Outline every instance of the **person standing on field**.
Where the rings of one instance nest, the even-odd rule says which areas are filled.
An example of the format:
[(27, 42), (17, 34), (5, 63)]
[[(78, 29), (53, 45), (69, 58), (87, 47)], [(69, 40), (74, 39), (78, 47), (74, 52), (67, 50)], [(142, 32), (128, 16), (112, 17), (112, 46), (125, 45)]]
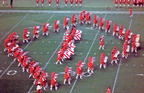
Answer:
[(10, 8), (13, 8), (13, 0), (10, 0)]

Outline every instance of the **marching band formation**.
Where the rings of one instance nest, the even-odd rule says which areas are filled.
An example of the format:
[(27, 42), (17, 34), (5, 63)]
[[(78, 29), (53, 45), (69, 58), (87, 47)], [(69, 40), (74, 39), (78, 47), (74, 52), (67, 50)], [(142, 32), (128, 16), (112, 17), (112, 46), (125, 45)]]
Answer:
[[(59, 85), (57, 81), (58, 75), (55, 71), (51, 73), (51, 78), (50, 85), (47, 84), (49, 84), (47, 79), (49, 78), (49, 74), (46, 72), (44, 70), (40, 65), (39, 62), (33, 61), (29, 55), (28, 57), (28, 52), (25, 52), (21, 47), (18, 40), (19, 38), (18, 34), (15, 32), (13, 32), (5, 39), (4, 44), (4, 50), (8, 55), (6, 56), (10, 57), (14, 57), (14, 61), (18, 61), (18, 66), (22, 68), (22, 72), (29, 72), (29, 78), (33, 77), (34, 79), (33, 85), (34, 83), (37, 87), (36, 88), (37, 93), (42, 93), (42, 90), (46, 90), (49, 86), (51, 91), (52, 90), (58, 90)], [(93, 24), (93, 29), (96, 29), (105, 31), (105, 33), (112, 33), (112, 37), (113, 35), (119, 39), (124, 41), (122, 51), (122, 58), (123, 58), (127, 59), (129, 55), (130, 51), (133, 52), (137, 53), (137, 49), (140, 45), (140, 35), (138, 34), (132, 33), (130, 29), (125, 29), (123, 25), (118, 25), (117, 23), (113, 23), (113, 29), (112, 26), (112, 21), (108, 20), (104, 18), (94, 14), (93, 17), (93, 22), (92, 19), (91, 15), (92, 16), (90, 12), (86, 12), (86, 10), (84, 10), (79, 13), (79, 24)], [(77, 26), (78, 22), (76, 14), (72, 14), (71, 18), (66, 18), (68, 17), (64, 17), (63, 27), (65, 30), (65, 32), (63, 36), (63, 42), (61, 45), (61, 47), (57, 53), (57, 59), (56, 64), (62, 64), (62, 62), (66, 60), (71, 58), (75, 53), (75, 47), (76, 49), (75, 42), (77, 40), (81, 40), (82, 36), (82, 31), (77, 29)], [(40, 26), (36, 26), (36, 24), (33, 28), (33, 38), (34, 38), (38, 39), (40, 35), (40, 31), (42, 28), (42, 35), (50, 36), (49, 35), (49, 28), (50, 24), (48, 23), (44, 23), (41, 29), (40, 28)], [(76, 65), (76, 79), (80, 78), (81, 80), (83, 77), (83, 75), (85, 62), (81, 61), (77, 61), (79, 62)], [(118, 47), (114, 46), (111, 52), (111, 64), (118, 64), (120, 52), (117, 48)], [(64, 69), (64, 79), (63, 83), (66, 84), (66, 83), (71, 84), (71, 80), (72, 78), (71, 74), (72, 68), (68, 66)], [(87, 64), (87, 73), (91, 74), (94, 73), (94, 68), (95, 57), (89, 56)], [(102, 68), (106, 69), (108, 60), (108, 55), (107, 57), (105, 53), (101, 53), (99, 62), (100, 62), (99, 66), (100, 70)], [(23, 35), (22, 33), (23, 39), (23, 43), (28, 43), (30, 40), (30, 32), (28, 28), (24, 28)], [(99, 50), (105, 50), (105, 39), (104, 35), (103, 35), (99, 37)], [(54, 32), (59, 32), (60, 30), (60, 20), (54, 20), (53, 31)], [(71, 19), (71, 26), (70, 28), (69, 21)], [(37, 0), (38, 3), (39, 0)]]
[[(81, 7), (83, 2), (83, 0), (63, 0), (63, 1), (66, 7), (67, 5), (68, 7), (68, 3), (70, 3), (70, 6), (73, 6), (74, 3), (76, 7), (79, 6)], [(47, 0), (47, 4), (48, 3), (50, 7), (52, 3), (55, 2), (56, 6), (60, 6), (59, 5), (61, 1), (59, 0), (53, 0), (55, 1), (51, 0)], [(36, 6), (40, 6), (39, 5), (40, 2), (43, 7), (44, 5), (44, 4), (46, 1), (46, 0), (35, 0), (36, 4)]]
[(140, 7), (144, 6), (144, 0), (114, 0), (114, 3), (116, 7), (120, 6), (121, 7), (125, 7), (125, 6), (129, 7), (131, 5), (134, 7)]

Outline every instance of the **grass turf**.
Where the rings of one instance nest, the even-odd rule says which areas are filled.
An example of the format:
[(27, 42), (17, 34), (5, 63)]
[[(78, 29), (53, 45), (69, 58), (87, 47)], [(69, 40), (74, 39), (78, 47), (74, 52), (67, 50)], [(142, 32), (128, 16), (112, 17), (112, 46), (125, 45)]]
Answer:
[[(5, 37), (1, 40), (0, 49), (0, 68), (2, 77), (0, 79), (0, 93), (9, 93), (13, 90), (13, 93), (25, 93), (29, 90), (32, 85), (33, 79), (28, 78), (29, 73), (22, 73), (22, 69), (17, 67), (17, 62), (12, 63), (14, 59), (10, 58), (7, 58), (6, 53), (3, 52), (3, 43), (4, 39), (8, 36), (7, 32), (11, 33), (12, 32), (16, 31), (20, 36), (19, 40), (22, 47), (25, 51), (29, 51), (29, 55), (32, 59), (40, 62), (42, 67), (46, 66), (45, 70), (49, 73), (54, 71), (58, 73), (63, 72), (66, 65), (73, 67), (73, 71), (75, 71), (77, 61), (81, 60), (85, 60), (87, 63), (87, 56), (95, 56), (96, 58), (95, 69), (95, 73), (90, 77), (86, 77), (82, 80), (77, 80), (75, 86), (74, 84), (75, 80), (75, 76), (72, 77), (72, 85), (63, 85), (63, 74), (59, 74), (58, 81), (60, 84), (59, 91), (52, 91), (48, 90), (43, 92), (56, 93), (70, 93), (70, 90), (72, 90), (72, 93), (104, 93), (107, 86), (113, 87), (116, 76), (118, 65), (110, 66), (110, 55), (108, 55), (113, 47), (113, 46), (117, 46), (120, 51), (122, 47), (123, 41), (118, 40), (117, 37), (113, 37), (112, 34), (107, 34), (103, 31), (95, 29), (91, 30), (92, 25), (84, 25), (76, 27), (83, 31), (82, 38), (81, 42), (77, 41), (76, 43), (76, 52), (74, 56), (73, 55), (71, 60), (66, 60), (63, 65), (55, 65), (57, 55), (53, 52), (60, 48), (57, 46), (60, 45), (64, 31), (62, 27), (63, 17), (68, 16), (66, 17), (71, 17), (71, 14), (66, 14), (38, 13), (5, 13), (0, 16), (0, 22), (4, 24), (0, 25), (1, 30), (0, 31), (0, 38)], [(143, 29), (144, 29), (143, 24), (143, 15), (135, 14), (132, 20), (129, 15), (123, 14), (109, 14), (105, 17), (113, 22), (117, 22), (119, 26), (120, 25), (124, 25), (127, 30), (129, 26), (133, 33), (137, 33), (141, 34), (141, 46), (138, 51), (137, 57), (134, 53), (130, 53), (130, 56), (128, 60), (123, 59), (118, 76), (116, 80), (116, 85), (114, 89), (114, 93), (143, 93), (143, 77), (136, 74), (143, 74), (143, 52), (144, 54), (143, 47), (144, 38)], [(55, 19), (61, 20), (61, 26), (60, 24), (61, 29), (60, 33), (53, 33), (53, 27), (50, 28), (50, 35), (47, 37), (40, 36), (40, 39), (32, 41), (29, 45), (25, 44), (22, 44), (22, 32), (25, 27), (28, 27), (31, 32), (34, 25), (38, 25), (42, 26), (43, 23), (48, 21), (52, 26)], [(99, 69), (99, 57), (102, 52), (106, 53), (109, 57), (108, 62), (108, 66), (107, 70)], [(98, 39), (101, 35), (105, 35), (106, 46), (106, 50), (98, 50), (99, 45), (98, 43)], [(105, 10), (104, 7), (96, 9), (94, 2), (91, 7), (85, 4), (82, 8), (73, 8), (73, 10), (79, 10), (85, 9), (94, 10)], [(41, 8), (35, 8), (33, 2), (28, 2), (34, 7), (30, 8), (28, 4), (26, 8), (20, 7), (18, 3), (23, 1), (17, 1), (16, 8), (13, 9), (47, 9), (47, 7)], [(8, 70), (15, 70), (18, 72), (13, 76), (7, 74)], [(94, 38), (96, 34), (98, 34), (90, 51), (89, 54), (87, 54), (90, 48)], [(12, 65), (3, 75), (2, 74), (7, 68), (11, 63)], [(31, 89), (31, 93), (35, 93), (35, 86)], [(100, 16), (104, 18), (105, 14), (98, 14)], [(62, 8), (65, 10), (72, 10), (71, 8), (66, 8), (68, 9)], [(85, 65), (84, 70), (85, 72), (87, 68)], [(50, 9), (55, 10), (55, 6)], [(107, 4), (110, 6), (113, 4)], [(18, 24), (16, 23), (21, 22)], [(32, 39), (32, 33), (31, 36)], [(50, 78), (47, 79), (50, 80)], [(98, 4), (101, 2), (97, 3)], [(131, 26), (130, 24), (131, 21)]]

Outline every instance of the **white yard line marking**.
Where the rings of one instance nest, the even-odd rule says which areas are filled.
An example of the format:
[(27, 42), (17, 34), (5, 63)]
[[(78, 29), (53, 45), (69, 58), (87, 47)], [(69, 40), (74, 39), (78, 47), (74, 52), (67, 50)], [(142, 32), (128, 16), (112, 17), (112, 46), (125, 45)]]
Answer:
[[(24, 50), (30, 45), (33, 40), (33, 38), (27, 45), (24, 49)], [(47, 21), (47, 23), (50, 19), (51, 21), (51, 18), (55, 15), (53, 14)], [(42, 29), (41, 27), (40, 32)]]
[[(58, 46), (53, 53), (49, 59), (46, 63), (44, 67), (43, 66), (43, 70), (46, 68), (50, 61), (53, 57), (60, 47), (63, 41), (63, 39)], [(29, 93), (30, 93), (34, 86), (34, 83), (30, 88), (28, 92)], [(53, 16), (54, 16), (54, 15), (53, 14)], [(48, 53), (49, 53), (49, 52), (48, 51)]]
[(13, 26), (13, 28), (8, 31), (0, 40), (0, 41), (6, 37), (10, 32), (22, 22), (29, 14), (28, 12), (15, 26)]
[[(11, 61), (11, 64), (5, 69), (7, 70), (3, 70), (5, 71), (0, 75), (0, 79), (8, 70), (15, 62), (14, 60), (12, 63)], [(32, 40), (25, 46), (24, 50), (29, 46), (32, 41)], [(55, 15), (53, 14), (48, 20), (47, 22)], [(42, 31), (42, 28), (41, 29)]]
[[(99, 32), (101, 31), (99, 29), (96, 34), (90, 47), (84, 60), (84, 64), (86, 62), (88, 55), (89, 55), (92, 48), (94, 44)], [(69, 93), (72, 93), (73, 90), (77, 81), (77, 79), (76, 79)], [(104, 18), (106, 18), (107, 14), (106, 14)]]
[(0, 14), (0, 16), (1, 16), (5, 13), (4, 12)]
[[(112, 91), (112, 93), (114, 93), (115, 87), (119, 73), (121, 65), (122, 59), (121, 57), (120, 62), (118, 66), (118, 68), (116, 74), (116, 75), (113, 86)], [(132, 17), (129, 24), (129, 30), (131, 27), (132, 21)]]
[[(74, 13), (80, 14), (78, 13), (81, 11), (58, 11), (44, 10), (6, 10), (8, 11), (4, 10), (0, 10), (0, 12), (4, 12), (5, 13), (9, 12), (10, 14), (10, 12), (15, 13), (71, 13), (69, 14)], [(90, 11), (88, 12), (99, 14), (129, 14), (129, 11), (121, 11), (117, 10), (115, 11)], [(144, 11), (133, 11), (133, 14), (144, 14)]]
[[(50, 61), (53, 57), (60, 47), (63, 41), (63, 39), (58, 46), (49, 59), (46, 63), (44, 67), (43, 66), (43, 70), (46, 68)], [(30, 88), (28, 92), (29, 93), (30, 93), (34, 86), (34, 83)]]

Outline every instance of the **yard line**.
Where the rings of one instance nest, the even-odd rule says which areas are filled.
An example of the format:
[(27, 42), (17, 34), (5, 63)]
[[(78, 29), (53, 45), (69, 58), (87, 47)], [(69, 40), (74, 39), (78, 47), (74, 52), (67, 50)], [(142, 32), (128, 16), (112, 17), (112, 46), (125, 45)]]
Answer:
[[(24, 49), (24, 50), (30, 45), (33, 40), (33, 38), (26, 46)], [(53, 14), (47, 21), (48, 23), (50, 19), (51, 21), (51, 18), (56, 14)], [(40, 32), (42, 29), (41, 27)]]
[[(53, 53), (49, 59), (46, 63), (44, 67), (43, 68), (44, 71), (45, 69), (49, 63), (50, 61), (53, 57), (60, 47), (63, 41), (62, 39), (60, 43)], [(29, 93), (30, 93), (34, 86), (34, 83), (30, 88), (28, 92)], [(54, 16), (54, 15), (53, 14), (53, 16)]]
[[(62, 42), (64, 41), (62, 40), (56, 49), (53, 53), (52, 55), (46, 63), (46, 64), (43, 68), (44, 71), (45, 69), (49, 63), (50, 61), (53, 57), (60, 47)], [(34, 83), (30, 88), (28, 92), (29, 93), (30, 93), (33, 87), (34, 87)]]
[[(58, 11), (44, 10), (10, 10), (4, 11), (6, 10), (0, 10), (0, 12), (5, 12), (3, 13), (7, 12), (5, 13), (9, 12), (16, 13), (27, 13), (25, 12), (32, 13), (78, 13), (81, 11)], [(92, 13), (103, 14), (129, 14), (129, 11), (122, 11), (118, 12), (117, 10), (115, 11), (88, 11)], [(144, 11), (133, 11), (133, 14), (144, 14)]]
[(0, 40), (0, 41), (6, 37), (13, 29), (17, 26), (27, 17), (29, 13), (27, 13), (15, 26), (13, 26), (13, 28), (8, 31)]
[(1, 16), (5, 13), (4, 12), (0, 14), (0, 16)]
[[(6, 69), (0, 76), (0, 79), (8, 70), (15, 62), (16, 61), (12, 61), (11, 63)], [(24, 50), (29, 46), (32, 41), (32, 40), (25, 46)], [(54, 14), (46, 21), (48, 22), (54, 15)], [(42, 30), (42, 29), (43, 28), (39, 29)]]
[[(88, 56), (94, 44), (98, 34), (100, 30), (98, 30), (96, 34), (90, 47), (84, 60), (84, 64), (85, 63)], [(77, 81), (77, 78), (74, 82), (74, 83), (69, 93), (73, 93), (72, 92)], [(103, 17), (106, 18), (107, 14)]]
[(15, 62), (16, 61), (12, 61), (10, 65), (5, 69), (7, 70), (4, 70), (4, 71), (0, 76), (1, 79), (2, 77), (8, 70)]
[[(115, 78), (112, 90), (112, 93), (114, 93), (115, 87), (119, 73), (121, 65), (122, 59), (121, 57), (119, 65), (118, 66), (118, 67)], [(132, 17), (129, 24), (129, 30), (131, 27), (132, 21)]]

